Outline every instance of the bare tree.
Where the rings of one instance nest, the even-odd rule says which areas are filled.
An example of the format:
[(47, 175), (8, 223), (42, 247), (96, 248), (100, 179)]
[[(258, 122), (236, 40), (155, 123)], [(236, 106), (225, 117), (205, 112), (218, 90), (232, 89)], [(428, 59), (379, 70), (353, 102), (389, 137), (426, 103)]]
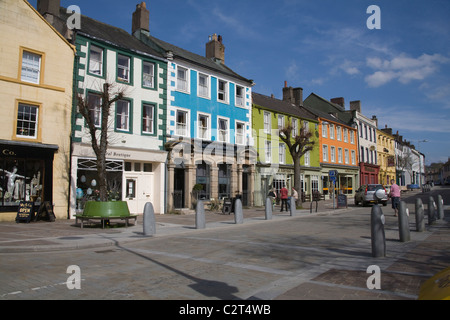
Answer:
[(297, 200), (297, 205), (300, 206), (301, 204), (301, 168), (300, 161), (303, 156), (308, 152), (313, 150), (315, 145), (315, 141), (311, 139), (313, 137), (313, 133), (308, 130), (303, 126), (301, 126), (298, 134), (293, 138), (291, 138), (293, 128), (289, 123), (287, 126), (279, 130), (279, 135), (282, 141), (287, 145), (293, 160), (294, 166), (294, 189), (298, 192), (299, 196)]
[(101, 93), (100, 114), (100, 119), (99, 128), (96, 122), (96, 109), (98, 106), (94, 105), (88, 101), (88, 97), (84, 98), (80, 95), (78, 95), (78, 103), (77, 101), (78, 110), (85, 120), (90, 135), (92, 147), (96, 156), (96, 163), (98, 176), (99, 196), (101, 201), (108, 201), (107, 189), (106, 153), (108, 148), (108, 122), (111, 110), (111, 106), (116, 102), (120, 100), (124, 97), (124, 89), (114, 90), (114, 85), (107, 82), (103, 85), (103, 89)]

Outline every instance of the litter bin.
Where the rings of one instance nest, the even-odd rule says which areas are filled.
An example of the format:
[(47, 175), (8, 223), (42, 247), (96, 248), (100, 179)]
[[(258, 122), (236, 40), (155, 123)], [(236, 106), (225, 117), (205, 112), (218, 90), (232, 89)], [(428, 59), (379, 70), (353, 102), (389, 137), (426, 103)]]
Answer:
[(232, 204), (233, 206), (232, 200), (228, 198), (225, 198), (224, 201), (222, 209), (222, 213), (225, 214), (230, 214), (232, 209)]

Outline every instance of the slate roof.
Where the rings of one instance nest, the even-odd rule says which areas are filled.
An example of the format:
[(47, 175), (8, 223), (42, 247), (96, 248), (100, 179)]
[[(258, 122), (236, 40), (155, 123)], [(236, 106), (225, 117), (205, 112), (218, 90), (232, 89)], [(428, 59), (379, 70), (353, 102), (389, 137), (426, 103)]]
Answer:
[(253, 103), (258, 106), (272, 110), (276, 112), (290, 115), (295, 116), (299, 118), (312, 120), (316, 121), (316, 115), (305, 108), (297, 106), (291, 103), (281, 100), (264, 95), (254, 92), (252, 93)]
[[(331, 102), (320, 96), (312, 92), (308, 98), (304, 100), (304, 107), (309, 111), (321, 118), (348, 126), (351, 126), (352, 120), (352, 113), (349, 111), (345, 111), (341, 106)], [(338, 114), (336, 117), (330, 114), (332, 113)]]
[(141, 33), (141, 39), (145, 41), (150, 41), (157, 45), (152, 48), (159, 50), (160, 54), (164, 55), (169, 51), (173, 53), (173, 57), (189, 62), (196, 65), (201, 66), (206, 68), (240, 80), (249, 83), (250, 85), (253, 84), (253, 80), (248, 79), (238, 74), (224, 64), (219, 61), (216, 61), (197, 54), (191, 52), (159, 39), (150, 35), (145, 35)]
[[(90, 38), (96, 40), (106, 43), (127, 51), (132, 51), (139, 54), (149, 55), (164, 60), (164, 56), (159, 52), (148, 46), (143, 43), (129, 33), (122, 29), (96, 20), (81, 14), (81, 29), (76, 31), (77, 33)], [(72, 14), (68, 14), (66, 8), (60, 7), (60, 19), (66, 21)]]

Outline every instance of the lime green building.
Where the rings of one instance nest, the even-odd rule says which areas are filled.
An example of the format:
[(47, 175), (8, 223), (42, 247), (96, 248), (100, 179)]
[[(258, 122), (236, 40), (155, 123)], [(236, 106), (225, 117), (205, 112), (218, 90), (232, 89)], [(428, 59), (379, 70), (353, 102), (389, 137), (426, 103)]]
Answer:
[(302, 191), (309, 196), (313, 190), (318, 190), (319, 186), (320, 172), (318, 118), (302, 106), (302, 88), (285, 87), (283, 91), (283, 100), (256, 93), (252, 93), (253, 102), (252, 117), (254, 145), (258, 155), (255, 171), (255, 181), (254, 202), (255, 206), (263, 206), (266, 197), (270, 189), (275, 188), (278, 194), (284, 184), (290, 191), (294, 183), (294, 169), (292, 157), (286, 145), (279, 137), (279, 129), (291, 125), (293, 129), (292, 134), (292, 139), (297, 135), (300, 126), (306, 126), (313, 134), (313, 138), (316, 142), (316, 147), (301, 158), (301, 177)]

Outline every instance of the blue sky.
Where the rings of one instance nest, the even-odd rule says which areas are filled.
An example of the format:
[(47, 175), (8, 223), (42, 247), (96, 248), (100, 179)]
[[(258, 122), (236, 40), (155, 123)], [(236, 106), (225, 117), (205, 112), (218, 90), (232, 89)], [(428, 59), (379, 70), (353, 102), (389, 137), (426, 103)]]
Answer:
[[(254, 92), (281, 98), (284, 81), (290, 86), (303, 88), (305, 98), (312, 92), (325, 98), (344, 97), (348, 110), (350, 101), (361, 100), (363, 114), (370, 118), (375, 114), (379, 121), (379, 128), (389, 127), (398, 132), (426, 155), (426, 164), (439, 161), (446, 162), (450, 156), (450, 43), (448, 33), (450, 29), (450, 0), (382, 0), (313, 0), (226, 0), (153, 0), (146, 1), (150, 14), (150, 31), (153, 36), (203, 56), (208, 36), (214, 33), (221, 34), (226, 47), (225, 58), (226, 64), (239, 74), (255, 81)], [(131, 32), (131, 20), (132, 14), (140, 0), (132, 1), (104, 0), (89, 1), (61, 0), (61, 5), (65, 7), (74, 4), (79, 6), (82, 14)], [(380, 6), (381, 29), (368, 30), (366, 23), (371, 15), (366, 12), (370, 5)], [(36, 0), (30, 4), (36, 5)]]

